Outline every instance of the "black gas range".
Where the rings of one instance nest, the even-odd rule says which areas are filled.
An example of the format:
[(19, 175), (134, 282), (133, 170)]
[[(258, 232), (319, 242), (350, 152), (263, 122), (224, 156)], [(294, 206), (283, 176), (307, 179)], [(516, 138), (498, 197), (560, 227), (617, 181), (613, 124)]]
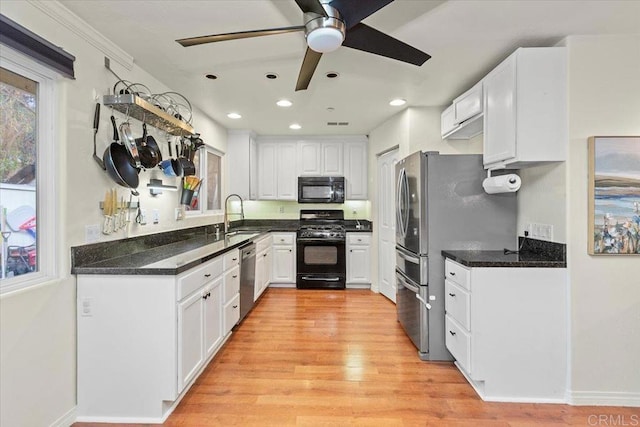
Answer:
[(344, 212), (340, 210), (300, 210), (300, 226), (297, 232), (296, 244), (297, 248), (297, 275), (296, 286), (300, 289), (345, 289), (346, 279), (346, 261), (345, 248), (346, 236), (344, 226)]

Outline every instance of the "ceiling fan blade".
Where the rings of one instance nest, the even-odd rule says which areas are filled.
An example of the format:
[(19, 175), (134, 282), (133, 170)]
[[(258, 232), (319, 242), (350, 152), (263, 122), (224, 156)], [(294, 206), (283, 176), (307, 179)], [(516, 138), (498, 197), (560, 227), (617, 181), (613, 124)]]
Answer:
[(362, 23), (360, 23), (347, 31), (345, 39), (342, 45), (348, 47), (382, 56), (408, 63), (419, 66), (431, 58), (431, 56), (407, 44)]
[(307, 48), (301, 68), (296, 85), (295, 91), (303, 90), (307, 89), (311, 79), (320, 60), (322, 56), (322, 53), (317, 52), (309, 48)]
[(342, 16), (342, 18), (345, 22), (347, 29), (349, 29), (353, 27), (369, 16), (395, 0), (360, 0), (356, 1), (352, 0), (334, 0), (329, 4), (338, 10)]
[(327, 17), (328, 16), (321, 3), (319, 0), (295, 0), (300, 9), (305, 13), (310, 12), (316, 13), (316, 14)]
[(279, 34), (291, 32), (302, 31), (306, 28), (303, 26), (293, 26), (289, 27), (286, 27), (267, 29), (246, 31), (204, 36), (180, 39), (175, 41), (185, 47), (215, 42), (239, 39), (256, 37)]

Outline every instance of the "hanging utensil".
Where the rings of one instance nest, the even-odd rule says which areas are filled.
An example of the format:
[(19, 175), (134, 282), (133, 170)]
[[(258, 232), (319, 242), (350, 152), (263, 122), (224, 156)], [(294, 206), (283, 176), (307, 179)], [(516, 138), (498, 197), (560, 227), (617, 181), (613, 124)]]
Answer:
[(121, 136), (122, 143), (123, 143), (133, 161), (135, 169), (140, 169), (141, 167), (140, 159), (138, 149), (132, 134), (129, 123), (124, 121), (119, 127)]
[(96, 141), (98, 132), (100, 117), (100, 103), (96, 103), (93, 125), (94, 134), (93, 139), (93, 158), (103, 170), (106, 170), (103, 160), (98, 157), (96, 153)]

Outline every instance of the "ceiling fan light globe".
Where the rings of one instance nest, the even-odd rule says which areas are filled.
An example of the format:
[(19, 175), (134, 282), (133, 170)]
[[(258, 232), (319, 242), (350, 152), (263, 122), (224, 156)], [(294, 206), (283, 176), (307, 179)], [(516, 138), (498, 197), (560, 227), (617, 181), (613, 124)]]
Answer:
[(317, 28), (307, 34), (307, 45), (313, 50), (320, 53), (326, 53), (331, 52), (339, 48), (344, 40), (344, 34), (339, 29), (327, 27), (320, 27), (322, 28)]

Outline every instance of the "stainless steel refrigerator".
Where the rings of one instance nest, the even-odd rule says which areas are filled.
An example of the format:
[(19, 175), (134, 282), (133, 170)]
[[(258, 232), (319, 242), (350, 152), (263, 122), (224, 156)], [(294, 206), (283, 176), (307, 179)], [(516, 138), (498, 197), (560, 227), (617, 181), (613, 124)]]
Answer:
[(483, 168), (481, 155), (441, 155), (436, 152), (417, 152), (397, 162), (396, 168), (396, 270), (397, 288), (396, 303), (398, 320), (418, 350), (419, 357), (423, 360), (453, 360), (445, 345), (444, 260), (441, 251), (447, 249), (514, 249), (517, 243), (516, 230), (516, 193), (487, 195), (481, 185), (486, 173)]

